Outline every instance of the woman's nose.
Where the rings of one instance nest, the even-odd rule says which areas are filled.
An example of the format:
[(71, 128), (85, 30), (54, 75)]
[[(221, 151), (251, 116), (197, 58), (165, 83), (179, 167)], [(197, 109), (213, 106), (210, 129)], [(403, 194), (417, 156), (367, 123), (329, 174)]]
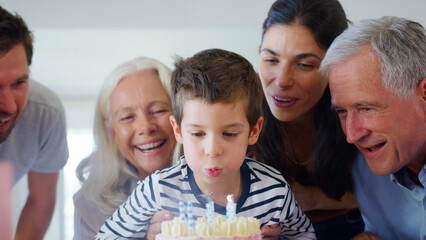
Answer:
[(136, 126), (138, 134), (141, 135), (151, 134), (157, 130), (157, 124), (156, 124), (154, 119), (152, 119), (149, 115), (145, 114), (142, 114), (144, 115), (138, 117), (136, 122)]
[(294, 81), (293, 79), (291, 67), (287, 64), (284, 64), (278, 69), (276, 79), (276, 84), (279, 88), (284, 89), (289, 87), (293, 85)]

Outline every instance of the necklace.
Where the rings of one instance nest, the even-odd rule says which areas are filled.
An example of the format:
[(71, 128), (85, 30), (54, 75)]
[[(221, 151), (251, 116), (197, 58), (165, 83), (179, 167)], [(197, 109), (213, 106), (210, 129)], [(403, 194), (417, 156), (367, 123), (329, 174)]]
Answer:
[(311, 161), (311, 158), (310, 158), (307, 160), (303, 162), (300, 162), (296, 160), (298, 159), (289, 158), (291, 162), (292, 162), (298, 165), (303, 166), (307, 164)]

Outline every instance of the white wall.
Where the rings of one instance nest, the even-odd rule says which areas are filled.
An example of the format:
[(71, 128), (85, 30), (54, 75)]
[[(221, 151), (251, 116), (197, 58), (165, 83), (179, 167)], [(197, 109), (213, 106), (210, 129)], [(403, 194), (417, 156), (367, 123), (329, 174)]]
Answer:
[[(261, 25), (273, 0), (124, 0), (120, 1), (108, 0), (94, 0), (90, 1), (80, 0), (67, 1), (63, 0), (36, 0), (3, 0), (1, 5), (10, 10), (16, 11), (21, 14), (35, 34), (35, 51), (31, 75), (54, 90), (64, 99), (92, 99), (96, 96), (105, 77), (113, 67), (124, 61), (139, 55), (144, 55), (154, 57), (172, 67), (174, 54), (187, 57), (200, 50), (213, 47), (223, 48), (237, 52), (249, 59), (256, 68), (258, 63), (258, 46), (260, 41)], [(410, 18), (425, 24), (426, 0), (341, 0), (342, 4), (347, 13), (348, 18), (354, 21), (386, 15), (395, 15)]]
[[(71, 130), (88, 130), (92, 127), (94, 102), (103, 81), (108, 73), (119, 63), (141, 55), (153, 57), (173, 67), (173, 54), (188, 57), (201, 50), (214, 47), (234, 51), (246, 57), (257, 70), (258, 58), (258, 46), (260, 41), (261, 25), (273, 0), (115, 0), (2, 0), (0, 5), (11, 11), (15, 11), (23, 17), (35, 34), (35, 51), (31, 73), (33, 78), (43, 83), (56, 92), (64, 102), (66, 108), (68, 125)], [(376, 18), (385, 15), (392, 15), (409, 18), (419, 22), (426, 26), (426, 0), (340, 0), (349, 19), (355, 21), (366, 18)], [(63, 204), (61, 203), (55, 213), (54, 222), (46, 239), (60, 239), (64, 236), (60, 229)], [(77, 157), (70, 160), (66, 167), (65, 180), (69, 183), (69, 175), (73, 176), (74, 167), (83, 156), (76, 154)], [(13, 214), (18, 215), (20, 210), (19, 199), (25, 199), (25, 192), (15, 190), (15, 202)], [(70, 198), (60, 187), (59, 196), (60, 201), (70, 202)], [(22, 188), (25, 189), (25, 181)]]
[(368, 18), (378, 18), (382, 16), (394, 16), (407, 18), (411, 20), (416, 21), (420, 23), (426, 28), (426, 17), (425, 13), (426, 9), (426, 1), (422, 0), (340, 0), (343, 7), (348, 18), (353, 21), (357, 21)]
[(49, 1), (23, 1), (9, 0), (2, 4), (7, 8), (18, 11), (27, 21), (36, 36), (35, 53), (31, 70), (34, 78), (45, 83), (64, 99), (89, 98), (96, 96), (105, 77), (117, 64), (140, 55), (154, 57), (172, 67), (174, 54), (186, 57), (206, 48), (217, 47), (235, 51), (255, 62), (257, 58), (257, 49), (260, 39), (261, 24), (273, 0), (213, 0), (196, 0), (122, 1)]

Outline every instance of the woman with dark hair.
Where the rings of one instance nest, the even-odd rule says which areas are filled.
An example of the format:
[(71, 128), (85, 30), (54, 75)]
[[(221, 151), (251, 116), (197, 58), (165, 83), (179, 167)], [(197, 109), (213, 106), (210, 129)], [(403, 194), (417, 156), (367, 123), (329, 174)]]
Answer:
[(338, 0), (278, 0), (272, 6), (264, 23), (260, 51), (259, 73), (265, 95), (264, 102), (264, 125), (258, 142), (253, 149), (256, 159), (279, 169), (290, 185), (298, 203), (313, 223), (318, 239), (349, 239), (363, 230), (364, 225), (352, 190), (352, 180), (349, 169), (357, 149), (346, 142), (345, 137), (341, 129), (338, 117), (330, 107), (330, 95), (327, 79), (322, 78), (318, 70), (322, 59), (334, 39), (348, 27), (348, 21)]

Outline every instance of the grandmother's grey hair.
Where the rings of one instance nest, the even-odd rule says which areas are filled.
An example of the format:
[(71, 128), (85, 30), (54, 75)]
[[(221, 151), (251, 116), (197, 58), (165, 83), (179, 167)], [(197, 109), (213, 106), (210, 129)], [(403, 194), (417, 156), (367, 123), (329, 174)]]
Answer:
[[(117, 86), (121, 79), (142, 70), (151, 70), (157, 73), (163, 86), (170, 97), (171, 89), (171, 70), (166, 66), (160, 62), (154, 59), (145, 57), (139, 57), (121, 64), (112, 71), (106, 79), (104, 83), (98, 98), (95, 112), (93, 133), (94, 139), (94, 148), (92, 154), (81, 162), (78, 166), (76, 172), (77, 176), (83, 185), (81, 190), (90, 200), (94, 201), (103, 213), (110, 215), (126, 200), (131, 192), (133, 185), (138, 180), (138, 175), (135, 167), (127, 161), (123, 155), (121, 154), (110, 133), (110, 125), (109, 98)], [(176, 143), (174, 154), (171, 158), (171, 164), (173, 159), (177, 159), (181, 154), (181, 145)]]
[(351, 26), (334, 40), (321, 63), (320, 70), (324, 77), (328, 78), (331, 68), (336, 65), (341, 61), (348, 59), (358, 53), (362, 48), (371, 46), (375, 54), (381, 65), (382, 84), (388, 90), (395, 93), (402, 98), (408, 98), (414, 93), (414, 89), (425, 76), (426, 66), (426, 40), (424, 27), (419, 23), (406, 19), (395, 17), (386, 16), (379, 19), (373, 19), (363, 20)]

